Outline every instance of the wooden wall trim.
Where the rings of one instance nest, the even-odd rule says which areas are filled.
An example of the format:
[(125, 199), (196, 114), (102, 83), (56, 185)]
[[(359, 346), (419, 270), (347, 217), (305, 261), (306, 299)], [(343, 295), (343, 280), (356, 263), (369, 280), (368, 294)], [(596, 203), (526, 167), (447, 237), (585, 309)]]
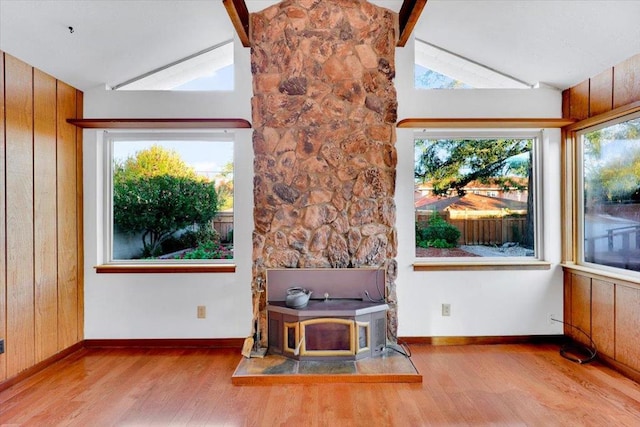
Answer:
[(432, 345), (436, 346), (451, 345), (485, 345), (508, 344), (537, 343), (557, 343), (565, 341), (565, 335), (520, 335), (518, 336), (445, 336), (423, 337), (413, 336), (399, 337), (397, 342), (412, 345)]
[(118, 129), (221, 129), (244, 128), (251, 128), (251, 123), (245, 119), (235, 118), (134, 118), (68, 118), (67, 122), (83, 129), (109, 129), (113, 128)]
[(24, 380), (59, 361), (83, 349), (83, 342), (78, 342), (72, 346), (47, 358), (46, 359), (11, 377), (0, 382), (0, 392)]
[[(83, 199), (84, 195), (83, 180), (83, 131), (80, 127), (75, 129), (76, 147), (76, 204), (77, 230), (76, 236), (77, 240), (77, 276), (77, 334), (79, 339), (84, 339), (84, 239), (84, 218)], [(76, 89), (76, 106), (75, 119), (82, 119), (84, 106), (84, 97), (82, 91)]]
[(83, 345), (86, 348), (111, 348), (115, 347), (122, 348), (186, 348), (233, 348), (238, 349), (239, 357), (245, 338), (196, 338), (174, 339), (163, 339), (90, 339), (84, 340)]
[(400, 120), (397, 124), (397, 128), (452, 128), (456, 129), (465, 128), (559, 128), (574, 124), (576, 120), (564, 118), (408, 118)]

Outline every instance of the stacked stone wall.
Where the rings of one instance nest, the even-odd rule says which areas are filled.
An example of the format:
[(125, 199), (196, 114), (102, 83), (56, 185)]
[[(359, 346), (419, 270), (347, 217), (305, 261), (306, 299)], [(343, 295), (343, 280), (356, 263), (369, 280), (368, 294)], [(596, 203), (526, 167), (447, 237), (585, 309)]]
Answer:
[(392, 306), (389, 316), (390, 337), (394, 337), (396, 328), (395, 286), (396, 268), (396, 219), (394, 198), (396, 173), (395, 124), (397, 116), (397, 99), (393, 80), (395, 76), (394, 56), (397, 33), (397, 15), (387, 9), (358, 0), (299, 0), (282, 2), (251, 16), (251, 65), (253, 77), (252, 120), (253, 124), (254, 184), (253, 280), (254, 316), (261, 319), (260, 329), (265, 329), (265, 293), (261, 292), (267, 268), (347, 268), (380, 267), (386, 270), (386, 291)]

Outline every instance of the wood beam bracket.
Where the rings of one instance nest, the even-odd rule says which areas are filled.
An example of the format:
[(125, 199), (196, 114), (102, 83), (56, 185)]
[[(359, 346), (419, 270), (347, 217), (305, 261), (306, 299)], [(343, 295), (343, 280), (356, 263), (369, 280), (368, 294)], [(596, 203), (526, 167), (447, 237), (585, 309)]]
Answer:
[(398, 47), (404, 47), (410, 36), (421, 14), (423, 9), (427, 2), (427, 0), (404, 0), (400, 10), (398, 14), (400, 35), (397, 44)]
[(250, 33), (249, 26), (249, 13), (246, 4), (244, 0), (223, 0), (224, 5), (235, 29), (244, 48), (245, 47), (251, 47), (249, 35)]

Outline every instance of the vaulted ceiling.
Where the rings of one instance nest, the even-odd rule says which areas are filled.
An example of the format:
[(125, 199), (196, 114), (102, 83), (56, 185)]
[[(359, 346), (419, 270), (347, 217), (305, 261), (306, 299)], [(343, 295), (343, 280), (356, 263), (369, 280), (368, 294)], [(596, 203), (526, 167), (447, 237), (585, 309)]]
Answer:
[[(233, 38), (234, 29), (221, 0), (178, 1), (162, 0), (65, 0), (0, 0), (0, 49), (82, 90), (101, 85), (113, 86), (139, 75)], [(413, 32), (416, 38), (534, 85), (540, 83), (563, 89), (574, 85), (640, 52), (640, 1), (612, 0), (428, 0)], [(250, 12), (261, 10), (275, 1), (245, 0)], [(373, 1), (398, 12), (403, 0)]]

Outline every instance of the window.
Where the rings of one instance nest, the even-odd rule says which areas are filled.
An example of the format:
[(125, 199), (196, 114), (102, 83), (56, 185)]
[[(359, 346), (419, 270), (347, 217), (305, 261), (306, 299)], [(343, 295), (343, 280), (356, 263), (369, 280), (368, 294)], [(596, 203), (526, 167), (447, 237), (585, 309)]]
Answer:
[(234, 66), (233, 41), (229, 40), (163, 66), (114, 86), (113, 90), (161, 90), (184, 91), (230, 91), (234, 89)]
[(105, 203), (108, 214), (105, 232), (105, 248), (108, 263), (198, 263), (233, 259), (233, 140), (228, 134), (205, 132), (106, 132), (105, 170), (109, 171)]
[(415, 56), (414, 87), (418, 89), (461, 89), (484, 88), (532, 88), (531, 84), (474, 61), (468, 58), (423, 40), (416, 39), (414, 51)]
[(578, 193), (583, 195), (579, 200), (579, 260), (583, 263), (599, 268), (611, 268), (640, 272), (640, 113), (578, 131), (580, 188)]
[(467, 89), (472, 88), (468, 84), (432, 70), (415, 63), (414, 76), (414, 87), (418, 89)]
[(482, 134), (477, 133), (423, 134), (415, 137), (414, 180), (415, 189), (414, 196), (416, 249), (416, 258), (452, 258), (471, 259), (484, 258), (503, 259), (508, 258), (536, 260), (541, 258), (539, 215), (541, 206), (537, 192), (539, 175), (539, 135), (529, 133), (498, 133)]

